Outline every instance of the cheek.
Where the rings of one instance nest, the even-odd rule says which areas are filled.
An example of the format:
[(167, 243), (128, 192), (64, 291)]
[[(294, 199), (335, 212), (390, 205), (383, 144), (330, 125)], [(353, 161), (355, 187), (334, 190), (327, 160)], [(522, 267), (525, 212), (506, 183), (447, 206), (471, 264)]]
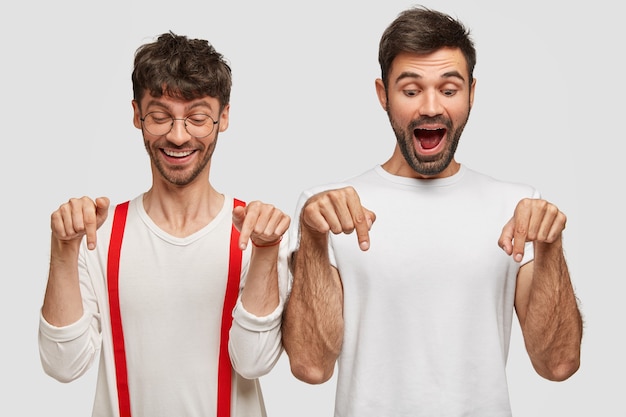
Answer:
[(452, 120), (455, 125), (464, 124), (467, 119), (469, 115), (470, 107), (466, 104), (468, 103), (464, 103), (449, 109), (449, 116)]
[(414, 109), (409, 102), (395, 101), (389, 100), (388, 105), (387, 111), (392, 120), (397, 124), (404, 126), (411, 122), (416, 116)]

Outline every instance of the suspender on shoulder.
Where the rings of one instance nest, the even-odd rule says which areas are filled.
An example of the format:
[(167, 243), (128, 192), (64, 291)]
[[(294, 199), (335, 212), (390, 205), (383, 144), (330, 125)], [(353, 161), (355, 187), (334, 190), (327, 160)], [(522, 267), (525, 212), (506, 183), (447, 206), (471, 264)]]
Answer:
[[(129, 204), (129, 200), (116, 206), (114, 214), (107, 264), (107, 276), (114, 357), (120, 417), (131, 417), (131, 412), (123, 331), (120, 311), (118, 281), (119, 283), (119, 262), (123, 237)], [(217, 417), (229, 417), (231, 405), (232, 369), (228, 349), (229, 332), (232, 322), (232, 312), (238, 296), (241, 268), (242, 252), (238, 246), (239, 232), (233, 225), (231, 229), (229, 270), (222, 315), (218, 372)], [(234, 206), (240, 206), (246, 203), (234, 198)]]

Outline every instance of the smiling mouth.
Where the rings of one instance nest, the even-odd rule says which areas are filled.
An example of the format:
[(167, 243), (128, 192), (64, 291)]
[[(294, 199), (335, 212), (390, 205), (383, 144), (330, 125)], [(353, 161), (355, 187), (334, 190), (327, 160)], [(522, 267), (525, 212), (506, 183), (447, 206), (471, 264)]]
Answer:
[(447, 130), (442, 128), (436, 129), (423, 129), (419, 128), (414, 130), (414, 135), (417, 140), (422, 148), (426, 150), (432, 149), (438, 146), (443, 139)]
[(182, 158), (186, 157), (190, 155), (195, 151), (191, 150), (177, 150), (179, 151), (167, 149), (162, 149), (163, 153), (168, 156), (170, 157), (177, 158)]

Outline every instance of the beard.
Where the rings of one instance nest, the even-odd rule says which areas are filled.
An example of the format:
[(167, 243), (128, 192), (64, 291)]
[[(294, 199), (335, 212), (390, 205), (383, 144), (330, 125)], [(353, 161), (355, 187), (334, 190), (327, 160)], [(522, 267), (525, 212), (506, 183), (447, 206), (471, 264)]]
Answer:
[[(421, 117), (410, 122), (406, 129), (402, 128), (393, 118), (389, 108), (387, 113), (398, 144), (401, 152), (408, 165), (417, 173), (424, 176), (436, 176), (445, 170), (453, 159), (461, 136), (469, 117), (469, 111), (460, 125), (455, 127), (450, 119), (443, 116), (429, 117)], [(414, 143), (415, 129), (416, 131), (422, 124), (433, 123), (442, 124), (446, 126), (445, 148), (436, 155), (421, 155), (415, 149)]]
[[(185, 186), (193, 182), (204, 170), (211, 160), (216, 146), (218, 133), (213, 140), (208, 146), (208, 148), (201, 148), (196, 152), (205, 152), (203, 159), (198, 162), (189, 173), (188, 168), (178, 167), (167, 167), (158, 156), (161, 152), (160, 148), (165, 147), (174, 149), (179, 148), (166, 141), (165, 144), (156, 142), (151, 146), (144, 138), (144, 144), (151, 161), (153, 165), (157, 170), (163, 179), (172, 184), (178, 186)], [(183, 150), (183, 148), (178, 149)]]

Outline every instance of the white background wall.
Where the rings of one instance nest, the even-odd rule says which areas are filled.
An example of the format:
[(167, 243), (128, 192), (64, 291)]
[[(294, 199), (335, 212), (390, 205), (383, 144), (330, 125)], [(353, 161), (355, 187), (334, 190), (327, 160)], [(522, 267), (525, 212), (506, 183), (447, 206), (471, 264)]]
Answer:
[[(2, 150), (0, 175), (3, 179), (0, 227), (2, 231), (0, 309), (2, 335), (0, 416), (76, 416), (89, 416), (95, 387), (96, 367), (72, 384), (60, 384), (42, 373), (37, 348), (38, 315), (47, 276), (50, 213), (70, 197), (107, 195), (116, 203), (145, 191), (150, 185), (149, 166), (139, 132), (132, 125), (130, 73), (134, 51), (139, 45), (166, 31), (209, 39), (231, 62), (234, 73), (230, 128), (220, 136), (211, 177), (218, 189), (246, 200), (264, 199), (291, 213), (302, 188), (356, 174), (389, 157), (395, 140), (375, 96), (374, 79), (379, 76), (376, 45), (383, 30), (400, 11), (414, 2), (402, 0), (379, 2), (317, 0), (306, 4), (283, 0), (215, 2), (129, 0), (123, 2), (35, 1), (4, 4), (0, 13)], [(624, 104), (623, 46), (624, 32), (616, 3), (608, 0), (589, 3), (528, 0), (524, 2), (441, 0), (424, 4), (458, 16), (472, 29), (478, 52), (476, 102), (457, 154), (459, 162), (497, 177), (533, 184), (568, 215), (565, 244), (573, 281), (580, 299), (586, 326), (580, 372), (564, 383), (543, 381), (532, 369), (516, 326), (507, 368), (515, 417), (594, 416), (626, 416), (624, 403), (626, 363), (624, 296), (624, 198), (622, 157)], [(270, 417), (331, 416), (335, 380), (320, 386), (309, 386), (292, 378), (284, 355), (273, 372), (261, 380)]]

